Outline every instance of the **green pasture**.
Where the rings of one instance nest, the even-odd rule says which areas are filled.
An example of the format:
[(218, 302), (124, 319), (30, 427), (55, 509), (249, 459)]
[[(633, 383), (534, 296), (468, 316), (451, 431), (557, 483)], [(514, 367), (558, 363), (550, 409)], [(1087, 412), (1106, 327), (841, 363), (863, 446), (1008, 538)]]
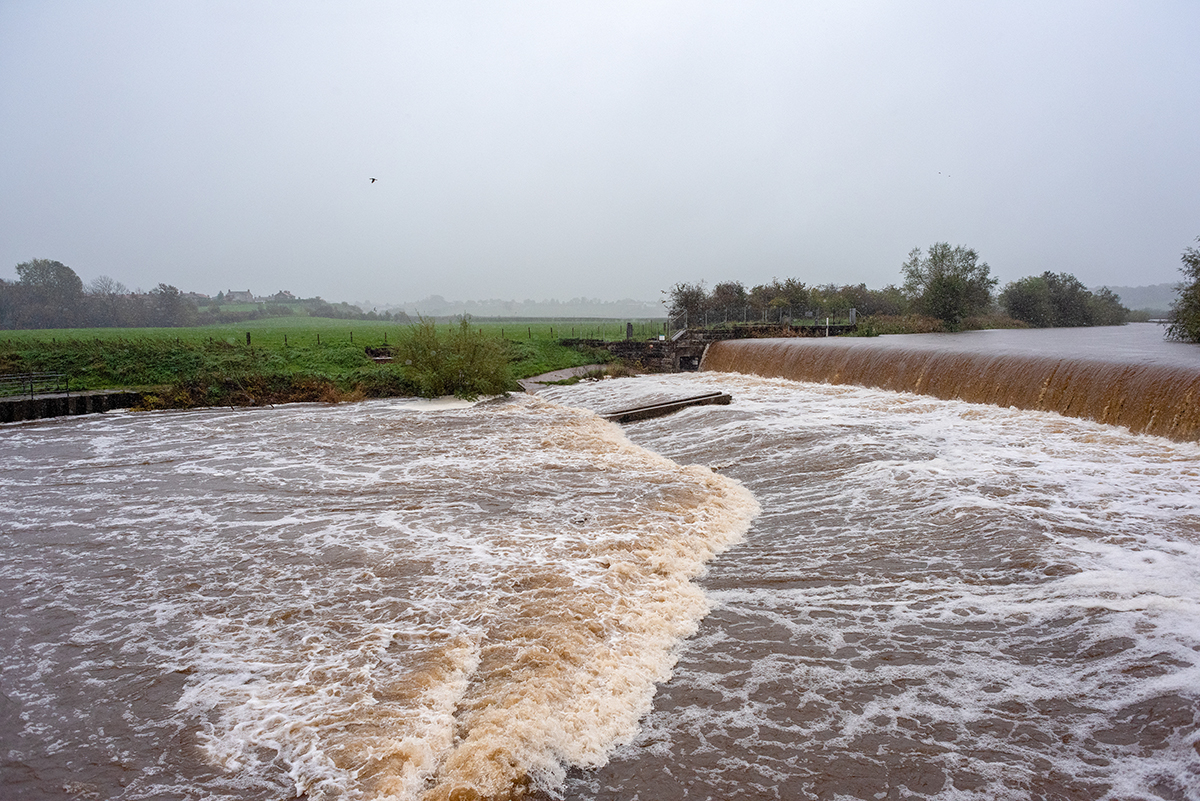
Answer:
[[(196, 398), (196, 387), (294, 387), (319, 382), (342, 393), (373, 395), (407, 394), (413, 380), (407, 365), (376, 361), (366, 354), (366, 348), (394, 347), (412, 333), (414, 327), (394, 322), (302, 317), (285, 317), (192, 328), (113, 328), (0, 331), (0, 373), (54, 372), (67, 374), (73, 390), (191, 386), (189, 397)], [(501, 343), (513, 380), (559, 369), (609, 361), (607, 350), (562, 347), (560, 338), (623, 340), (626, 329), (625, 321), (601, 320), (471, 321), (470, 329)], [(635, 337), (657, 336), (662, 329), (661, 321), (635, 321)], [(435, 322), (437, 332), (451, 335), (460, 322)]]
[[(244, 344), (249, 332), (252, 345), (270, 348), (288, 346), (310, 346), (348, 343), (364, 347), (394, 344), (408, 325), (393, 321), (357, 320), (297, 316), (260, 319), (238, 323), (186, 328), (85, 328), (0, 331), (0, 345), (22, 346), (34, 343), (53, 343), (63, 341), (173, 341), (180, 343), (224, 342), (230, 344)], [(533, 321), (471, 320), (471, 326), (487, 335), (512, 341), (527, 341), (569, 339), (598, 339), (608, 341), (624, 339), (626, 334), (626, 320), (552, 319)], [(633, 321), (635, 338), (646, 339), (665, 333), (662, 320), (639, 320)], [(450, 332), (458, 327), (457, 320), (436, 322), (438, 330)]]

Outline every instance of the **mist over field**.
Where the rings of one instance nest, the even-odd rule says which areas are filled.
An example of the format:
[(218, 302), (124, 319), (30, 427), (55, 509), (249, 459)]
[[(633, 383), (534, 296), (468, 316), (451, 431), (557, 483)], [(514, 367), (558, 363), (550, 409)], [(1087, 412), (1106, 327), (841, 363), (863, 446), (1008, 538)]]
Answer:
[(896, 284), (907, 251), (941, 241), (973, 247), (1003, 282), (1048, 271), (1074, 273), (1086, 286), (1154, 284), (1176, 280), (1179, 252), (1200, 234), (1200, 155), (1193, 138), (1200, 125), (1200, 54), (1194, 46), (1200, 5), (1111, 3), (803, 2), (428, 3), (118, 2), (83, 4), (51, 1), (1, 4), (0, 8), (0, 278), (30, 258), (58, 259), (89, 282), (102, 275), (147, 291), (160, 282), (209, 295), (230, 289), (399, 304), (436, 295), (449, 299), (659, 301), (661, 291), (681, 281), (762, 283), (789, 276), (811, 284)]

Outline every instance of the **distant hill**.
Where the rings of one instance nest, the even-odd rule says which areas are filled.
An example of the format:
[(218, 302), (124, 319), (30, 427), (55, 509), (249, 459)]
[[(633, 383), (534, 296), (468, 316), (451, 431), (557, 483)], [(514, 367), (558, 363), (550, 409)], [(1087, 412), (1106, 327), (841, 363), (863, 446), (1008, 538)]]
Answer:
[(1171, 308), (1176, 295), (1175, 288), (1178, 284), (1172, 283), (1164, 283), (1155, 285), (1131, 287), (1110, 286), (1110, 289), (1120, 297), (1123, 305), (1132, 310), (1152, 309), (1165, 312)]

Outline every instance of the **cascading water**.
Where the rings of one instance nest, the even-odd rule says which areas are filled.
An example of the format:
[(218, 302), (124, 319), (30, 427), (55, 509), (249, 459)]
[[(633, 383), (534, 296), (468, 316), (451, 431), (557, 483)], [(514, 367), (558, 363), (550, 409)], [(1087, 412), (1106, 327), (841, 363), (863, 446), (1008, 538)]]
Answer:
[[(1125, 427), (1132, 431), (1189, 442), (1200, 438), (1200, 347), (1163, 342), (1157, 325), (1130, 332), (1123, 328), (1024, 331), (993, 331), (954, 335), (919, 335), (872, 338), (739, 340), (716, 342), (707, 349), (701, 369), (834, 384), (849, 384), (930, 395), (939, 398), (1057, 413)], [(1038, 341), (1049, 344), (1053, 356), (1039, 350)], [(1135, 339), (1147, 346), (1143, 349), (1128, 346)]]

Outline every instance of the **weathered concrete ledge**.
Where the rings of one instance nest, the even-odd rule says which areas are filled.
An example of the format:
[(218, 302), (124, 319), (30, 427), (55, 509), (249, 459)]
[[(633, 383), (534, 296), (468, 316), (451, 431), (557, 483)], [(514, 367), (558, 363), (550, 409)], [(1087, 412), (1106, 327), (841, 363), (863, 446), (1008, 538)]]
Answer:
[(604, 419), (619, 423), (625, 423), (664, 416), (687, 407), (705, 405), (729, 405), (732, 401), (731, 395), (721, 392), (713, 392), (702, 395), (600, 414)]
[(128, 390), (96, 390), (74, 393), (53, 393), (21, 397), (0, 397), (0, 423), (5, 423), (72, 415), (100, 413), (114, 409), (136, 406), (142, 399), (142, 393)]

